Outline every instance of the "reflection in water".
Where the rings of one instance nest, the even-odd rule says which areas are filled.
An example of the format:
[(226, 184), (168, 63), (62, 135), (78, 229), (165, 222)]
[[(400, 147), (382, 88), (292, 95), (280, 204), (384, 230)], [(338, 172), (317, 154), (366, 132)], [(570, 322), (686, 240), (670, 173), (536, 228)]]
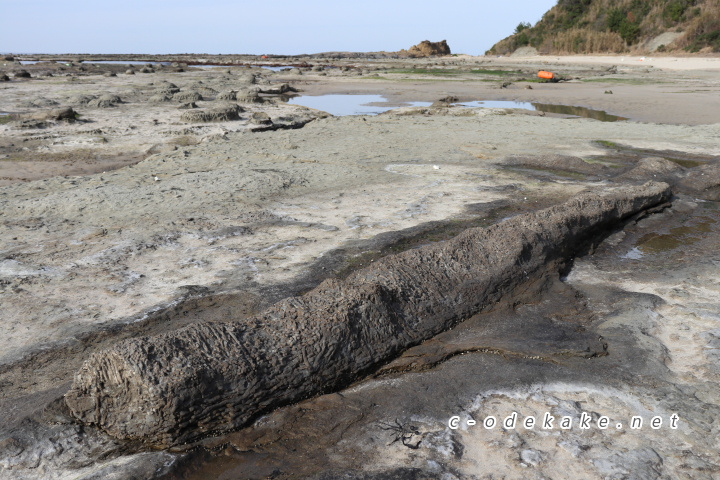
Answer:
[(430, 106), (431, 102), (406, 102), (389, 104), (386, 98), (380, 95), (341, 95), (304, 96), (300, 96), (290, 99), (289, 104), (300, 105), (324, 111), (336, 116), (357, 115), (376, 115), (394, 108), (412, 106)]
[[(324, 111), (336, 116), (355, 115), (375, 115), (399, 107), (416, 106), (425, 107), (430, 106), (431, 102), (409, 102), (389, 103), (385, 97), (378, 95), (331, 94), (315, 96), (298, 96), (291, 99), (289, 103), (308, 107)], [(488, 100), (479, 100), (452, 104), (457, 107), (478, 108), (510, 108), (544, 112), (588, 118), (606, 122), (613, 122), (627, 119), (623, 117), (611, 115), (603, 111), (593, 110), (583, 107), (525, 102)]]
[(709, 219), (706, 221), (695, 225), (672, 228), (668, 233), (664, 234), (649, 233), (642, 237), (638, 242), (638, 247), (642, 253), (660, 253), (675, 249), (679, 247), (692, 245), (702, 239), (704, 234), (712, 233), (714, 231), (713, 227), (715, 224), (714, 220)]
[(464, 102), (455, 104), (455, 105), (467, 107), (495, 108), (513, 108), (529, 110), (536, 110), (532, 103), (527, 102), (505, 101), (472, 101), (470, 102)]
[(262, 68), (274, 71), (280, 71), (286, 69), (291, 69), (295, 67), (287, 65), (283, 66), (275, 66), (255, 65), (250, 65), (250, 67), (255, 68)]
[(535, 109), (543, 112), (575, 116), (593, 119), (606, 122), (613, 122), (621, 120), (627, 120), (627, 118), (608, 114), (604, 111), (592, 110), (584, 107), (552, 104), (532, 103)]

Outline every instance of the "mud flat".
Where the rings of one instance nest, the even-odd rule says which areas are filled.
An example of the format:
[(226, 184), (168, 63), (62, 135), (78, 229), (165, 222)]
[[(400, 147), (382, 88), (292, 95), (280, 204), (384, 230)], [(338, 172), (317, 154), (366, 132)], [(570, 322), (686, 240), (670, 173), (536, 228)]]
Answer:
[[(641, 67), (566, 65), (562, 74), (581, 79), (552, 85), (529, 82), (534, 65), (503, 68), (501, 59), (448, 57), (431, 61), (335, 58), (284, 72), (237, 66), (222, 69), (154, 68), (129, 74), (74, 64), (45, 78), (42, 64), (7, 67), (10, 82), (1, 83), (2, 151), (1, 223), (0, 293), (4, 331), (0, 346), (0, 468), (12, 478), (174, 477), (389, 478), (555, 475), (562, 470), (578, 477), (707, 478), (717, 475), (718, 349), (718, 149), (717, 82), (706, 70), (655, 70)], [(151, 450), (75, 420), (63, 398), (85, 359), (100, 358), (122, 340), (160, 334), (169, 339), (178, 328), (211, 329), (230, 322), (246, 322), (282, 299), (311, 290), (326, 279), (337, 283), (390, 254), (451, 238), (469, 227), (487, 227), (515, 215), (555, 205), (581, 194), (652, 181), (666, 181), (675, 193), (670, 207), (599, 235), (597, 250), (576, 258), (536, 290), (506, 292), (491, 309), (400, 353), (367, 371), (348, 388), (273, 410), (242, 430), (200, 440), (192, 449)], [(573, 104), (624, 116), (631, 121), (609, 123), (567, 116), (506, 109), (461, 108), (441, 102), (431, 107), (402, 107), (378, 116), (336, 117), (284, 103), (285, 94), (383, 93), (390, 102), (499, 99)], [(556, 417), (609, 416), (613, 429), (485, 429), (466, 422), (513, 413), (541, 418), (546, 410)], [(70, 106), (76, 118), (42, 117), (43, 112)], [(645, 417), (645, 428), (635, 431), (626, 427), (631, 416)], [(666, 99), (673, 118), (648, 100)], [(646, 425), (657, 414), (665, 420), (660, 430)], [(465, 424), (455, 431), (447, 423), (454, 414)], [(677, 430), (668, 427), (673, 412), (681, 418)], [(472, 73), (487, 67), (512, 73)], [(201, 110), (208, 115), (184, 116), (185, 112)], [(31, 78), (12, 76), (26, 68)], [(178, 109), (193, 101), (198, 109)]]

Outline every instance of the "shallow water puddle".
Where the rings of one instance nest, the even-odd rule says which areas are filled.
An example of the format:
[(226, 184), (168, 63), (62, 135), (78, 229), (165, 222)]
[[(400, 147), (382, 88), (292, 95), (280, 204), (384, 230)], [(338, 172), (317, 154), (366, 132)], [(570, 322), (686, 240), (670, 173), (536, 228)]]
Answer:
[(262, 65), (251, 65), (248, 67), (255, 68), (262, 68), (274, 71), (283, 71), (281, 70), (296, 68), (291, 65), (272, 66)]
[(627, 118), (609, 114), (604, 111), (594, 110), (583, 107), (577, 106), (562, 105), (552, 104), (532, 103), (533, 108), (542, 112), (576, 116), (577, 117), (589, 118), (605, 122), (611, 122), (627, 120)]
[(627, 120), (627, 118), (609, 114), (604, 111), (594, 110), (583, 107), (575, 106), (526, 102), (506, 101), (474, 101), (472, 102), (463, 102), (455, 105), (467, 107), (498, 108), (512, 108), (521, 109), (566, 115), (570, 115), (575, 117), (590, 118), (601, 121), (612, 122), (623, 120)]
[(673, 228), (666, 234), (662, 234), (650, 233), (640, 238), (637, 248), (643, 253), (660, 253), (675, 249), (682, 246), (689, 246), (699, 241), (704, 236), (702, 235), (714, 232), (713, 226), (717, 223), (713, 220), (709, 218), (707, 221), (690, 226), (684, 226)]
[(335, 116), (358, 115), (376, 115), (398, 107), (419, 106), (430, 106), (431, 102), (411, 102), (389, 103), (386, 98), (381, 95), (362, 95), (332, 94), (331, 95), (309, 96), (298, 96), (291, 99), (287, 103), (304, 106), (327, 112)]
[[(416, 101), (410, 102), (389, 102), (383, 95), (333, 94), (314, 96), (298, 96), (291, 99), (288, 103), (304, 106), (324, 111), (336, 116), (357, 115), (376, 115), (395, 108), (412, 106), (417, 107), (429, 107), (433, 103)], [(475, 108), (505, 108), (522, 109), (532, 111), (540, 111), (613, 122), (627, 119), (623, 117), (611, 115), (603, 111), (592, 110), (582, 107), (511, 101), (485, 100), (462, 102), (451, 104), (456, 107)]]
[(531, 110), (532, 111), (536, 110), (532, 103), (528, 102), (504, 101), (483, 101), (479, 100), (479, 101), (464, 102), (452, 104), (457, 106), (477, 108), (477, 107), (484, 108), (511, 108)]

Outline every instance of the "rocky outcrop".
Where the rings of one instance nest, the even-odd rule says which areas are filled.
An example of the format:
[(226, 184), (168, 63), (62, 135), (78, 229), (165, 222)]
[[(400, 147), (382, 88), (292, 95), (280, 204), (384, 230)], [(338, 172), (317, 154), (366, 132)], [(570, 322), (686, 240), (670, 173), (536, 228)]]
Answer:
[(203, 100), (203, 96), (199, 93), (195, 91), (185, 91), (183, 92), (178, 92), (173, 95), (173, 100), (184, 103), (190, 102), (201, 101)]
[(213, 97), (218, 94), (218, 91), (212, 88), (207, 86), (200, 81), (190, 84), (189, 89), (198, 93), (205, 97)]
[(714, 162), (697, 165), (686, 168), (673, 161), (660, 157), (647, 157), (639, 160), (633, 168), (614, 178), (614, 181), (641, 183), (649, 180), (666, 182), (677, 192), (685, 193), (704, 200), (715, 201), (720, 200), (720, 164)]
[(88, 102), (88, 107), (107, 108), (113, 107), (116, 105), (122, 103), (120, 96), (110, 94), (106, 94), (99, 97)]
[(298, 90), (286, 83), (279, 83), (281, 84), (263, 85), (258, 89), (259, 93), (270, 94), (278, 95), (290, 92), (298, 92)]
[(425, 57), (439, 55), (449, 55), (452, 53), (445, 39), (439, 42), (432, 42), (425, 40), (411, 47), (405, 53), (412, 57)]
[(350, 275), (346, 280), (329, 279), (302, 297), (287, 298), (255, 317), (234, 322), (193, 325), (168, 334), (125, 341), (108, 350), (92, 354), (77, 373), (72, 387), (64, 399), (76, 418), (99, 427), (117, 438), (138, 439), (160, 448), (193, 441), (205, 436), (239, 428), (267, 410), (339, 387), (405, 349), (446, 330), (551, 269), (560, 269), (580, 248), (621, 221), (668, 200), (671, 194), (668, 184), (651, 182), (642, 186), (624, 187), (580, 195), (563, 204), (533, 213), (516, 216), (488, 228), (473, 228), (448, 241), (390, 256)]
[(679, 186), (688, 191), (705, 200), (717, 201), (720, 200), (720, 164), (706, 164), (698, 167), (692, 170), (679, 182)]
[(236, 100), (241, 103), (263, 103), (263, 99), (260, 95), (260, 87), (253, 87), (238, 91), (236, 94)]
[(72, 107), (62, 107), (18, 116), (19, 120), (40, 121), (63, 121), (72, 122), (76, 120), (77, 116), (77, 111), (76, 113)]
[(196, 122), (208, 122), (239, 120), (239, 113), (245, 111), (237, 105), (232, 105), (208, 110), (192, 110), (184, 112), (181, 117), (183, 121), (195, 123)]
[(662, 181), (673, 185), (677, 183), (684, 173), (685, 169), (676, 163), (661, 157), (647, 157), (639, 160), (635, 167), (615, 178), (616, 181), (639, 181), (644, 182), (651, 178), (657, 181)]
[(228, 91), (224, 91), (217, 95), (216, 100), (234, 101), (236, 98), (238, 92), (234, 90), (230, 90)]

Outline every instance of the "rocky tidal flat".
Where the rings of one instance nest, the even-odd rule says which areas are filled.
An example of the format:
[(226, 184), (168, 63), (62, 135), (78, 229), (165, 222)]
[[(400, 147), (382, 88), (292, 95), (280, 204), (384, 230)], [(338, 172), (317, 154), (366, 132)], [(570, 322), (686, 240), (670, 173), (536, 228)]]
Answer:
[[(427, 478), (717, 478), (720, 474), (720, 276), (718, 233), (720, 214), (720, 63), (711, 58), (553, 57), (475, 57), (455, 55), (422, 58), (338, 53), (297, 57), (32, 57), (0, 61), (0, 206), (0, 478), (350, 478), (354, 479)], [(383, 114), (335, 116), (287, 100), (320, 95), (382, 95)], [(582, 108), (614, 115), (612, 123), (582, 116), (568, 108), (536, 110), (474, 106), (483, 101), (509, 101)], [(562, 82), (540, 83), (538, 69), (556, 71)]]

